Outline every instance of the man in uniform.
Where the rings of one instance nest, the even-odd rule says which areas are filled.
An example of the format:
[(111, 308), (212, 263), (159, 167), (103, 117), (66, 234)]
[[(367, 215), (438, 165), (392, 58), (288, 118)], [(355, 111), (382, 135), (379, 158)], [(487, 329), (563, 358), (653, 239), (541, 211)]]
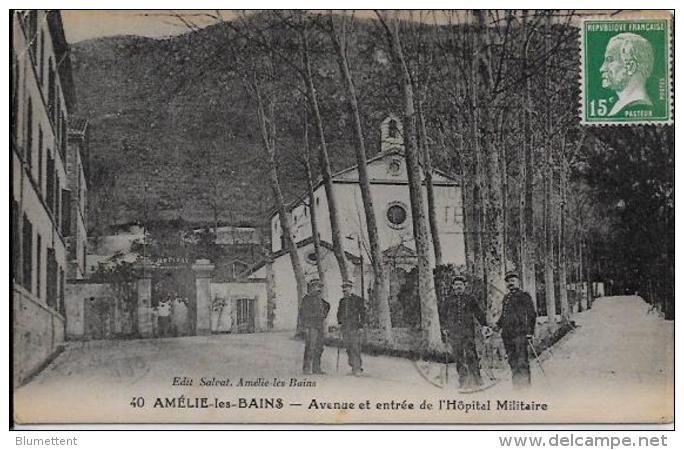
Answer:
[(343, 340), (347, 351), (348, 358), (348, 362), (352, 369), (352, 374), (359, 377), (363, 371), (362, 367), (361, 350), (362, 337), (365, 320), (365, 307), (363, 298), (352, 293), (353, 282), (346, 280), (342, 285), (344, 295), (339, 304), (337, 314), (337, 321), (341, 328)]
[(476, 299), (472, 295), (465, 293), (466, 281), (462, 275), (457, 275), (452, 282), (451, 294), (441, 303), (439, 313), (442, 331), (451, 346), (459, 377), (460, 387), (468, 389), (482, 385), (478, 357), (475, 344), (475, 320), (481, 325), (486, 326), (486, 318)]
[(305, 336), (305, 346), (303, 368), (304, 374), (325, 374), (321, 369), (321, 358), (324, 348), (324, 336), (325, 320), (328, 314), (330, 308), (330, 304), (322, 298), (322, 283), (317, 279), (313, 279), (308, 286), (308, 292), (304, 297), (302, 302), (301, 321)]
[(516, 272), (508, 272), (505, 277), (506, 285), (509, 291), (504, 297), (502, 313), (497, 323), (497, 328), (501, 330), (501, 334), (512, 374), (513, 387), (520, 388), (527, 388), (531, 384), (528, 351), (528, 342), (534, 335), (536, 320), (536, 311), (530, 295), (526, 292), (521, 290), (519, 277)]

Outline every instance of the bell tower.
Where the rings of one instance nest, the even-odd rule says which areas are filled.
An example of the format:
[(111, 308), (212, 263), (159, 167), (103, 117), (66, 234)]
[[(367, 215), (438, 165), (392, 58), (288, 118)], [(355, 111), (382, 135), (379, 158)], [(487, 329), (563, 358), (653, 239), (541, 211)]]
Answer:
[(391, 114), (382, 121), (380, 128), (381, 130), (381, 152), (384, 153), (394, 150), (404, 151), (403, 126), (401, 121), (395, 114)]

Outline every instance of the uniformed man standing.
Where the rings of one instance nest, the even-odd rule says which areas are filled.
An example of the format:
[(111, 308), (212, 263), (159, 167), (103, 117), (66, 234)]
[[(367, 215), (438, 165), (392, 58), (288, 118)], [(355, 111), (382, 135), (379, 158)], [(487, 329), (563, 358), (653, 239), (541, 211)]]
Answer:
[(475, 344), (475, 320), (481, 325), (486, 326), (486, 318), (485, 314), (478, 304), (477, 300), (472, 295), (465, 293), (466, 285), (465, 277), (458, 275), (453, 280), (451, 293), (440, 305), (439, 315), (442, 331), (451, 346), (459, 377), (460, 387), (468, 389), (476, 387), (482, 384), (478, 356)]
[(531, 382), (528, 352), (528, 340), (533, 339), (536, 322), (536, 312), (532, 299), (528, 293), (521, 290), (519, 277), (516, 272), (508, 272), (505, 277), (506, 285), (509, 291), (504, 297), (502, 313), (497, 323), (497, 328), (501, 330), (501, 334), (512, 374), (513, 385), (517, 388), (524, 388), (529, 386)]
[(361, 349), (363, 330), (365, 322), (365, 307), (363, 298), (352, 293), (353, 283), (347, 280), (342, 285), (344, 297), (340, 301), (337, 313), (337, 320), (341, 328), (343, 340), (347, 351), (348, 358), (348, 362), (352, 369), (352, 374), (359, 377), (363, 371), (361, 355)]
[(317, 279), (313, 279), (308, 286), (308, 292), (304, 297), (302, 302), (301, 321), (305, 336), (305, 346), (303, 368), (304, 374), (325, 374), (321, 369), (321, 358), (324, 348), (324, 336), (325, 320), (328, 314), (330, 308), (330, 304), (322, 298), (322, 283)]

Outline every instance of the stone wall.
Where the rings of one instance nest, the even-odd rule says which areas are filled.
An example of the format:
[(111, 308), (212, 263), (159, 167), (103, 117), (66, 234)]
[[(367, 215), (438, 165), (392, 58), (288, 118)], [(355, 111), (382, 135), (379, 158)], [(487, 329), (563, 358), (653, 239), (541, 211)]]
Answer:
[[(135, 309), (137, 301), (134, 283), (96, 283), (83, 280), (73, 280), (66, 285), (65, 305), (66, 317), (66, 339), (71, 340), (98, 338), (109, 338), (138, 337)], [(107, 306), (106, 315), (111, 322), (102, 326), (108, 328), (95, 338), (87, 329), (86, 312), (89, 303), (98, 302), (98, 306)], [(91, 304), (90, 308), (94, 308)]]
[(15, 387), (20, 385), (37, 372), (55, 356), (62, 348), (65, 335), (65, 320), (63, 316), (54, 310), (35, 300), (33, 296), (23, 288), (15, 284), (13, 288), (13, 312), (14, 316), (13, 327), (14, 338), (13, 347), (13, 379)]
[(219, 283), (211, 283), (212, 310), (211, 315), (211, 331), (215, 333), (226, 332), (236, 333), (243, 331), (238, 329), (237, 312), (237, 302), (241, 299), (250, 299), (254, 301), (254, 331), (259, 332), (268, 330), (268, 296), (267, 283), (265, 279), (250, 279)]

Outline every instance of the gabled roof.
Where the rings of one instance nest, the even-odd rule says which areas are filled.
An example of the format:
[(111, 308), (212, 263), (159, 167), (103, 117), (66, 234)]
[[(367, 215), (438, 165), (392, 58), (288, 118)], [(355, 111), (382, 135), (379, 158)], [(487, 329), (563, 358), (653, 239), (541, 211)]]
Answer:
[[(404, 152), (398, 148), (394, 148), (388, 151), (381, 152), (366, 161), (367, 166), (379, 161), (393, 155), (404, 157)], [(358, 169), (358, 164), (354, 165), (332, 174), (332, 179), (333, 183), (343, 181), (343, 177), (353, 172)], [(456, 177), (438, 169), (433, 168), (432, 171), (445, 179), (444, 181), (459, 184), (459, 179)], [(308, 192), (305, 192), (289, 203), (287, 207), (288, 211), (291, 211), (305, 200), (309, 196)], [(313, 190), (316, 191), (324, 183), (320, 176), (314, 185)], [(275, 216), (278, 212), (277, 208), (273, 208), (267, 217), (269, 220)]]
[[(385, 152), (380, 152), (375, 156), (367, 160), (366, 163), (368, 165), (379, 160), (386, 158), (387, 156), (394, 155), (404, 156), (404, 153), (399, 148), (395, 148)], [(332, 175), (333, 179), (340, 177), (340, 176), (358, 169), (358, 163), (352, 166), (342, 170)]]
[[(262, 268), (265, 264), (289, 253), (289, 249), (283, 249), (273, 253), (266, 258), (251, 267), (244, 272), (247, 276)], [(345, 255), (349, 261), (356, 265), (361, 264), (361, 258), (345, 250)], [(296, 243), (296, 247), (299, 248), (305, 247), (313, 243), (313, 235)], [(333, 251), (333, 245), (327, 241), (321, 240), (320, 243), (322, 247), (330, 251)]]

